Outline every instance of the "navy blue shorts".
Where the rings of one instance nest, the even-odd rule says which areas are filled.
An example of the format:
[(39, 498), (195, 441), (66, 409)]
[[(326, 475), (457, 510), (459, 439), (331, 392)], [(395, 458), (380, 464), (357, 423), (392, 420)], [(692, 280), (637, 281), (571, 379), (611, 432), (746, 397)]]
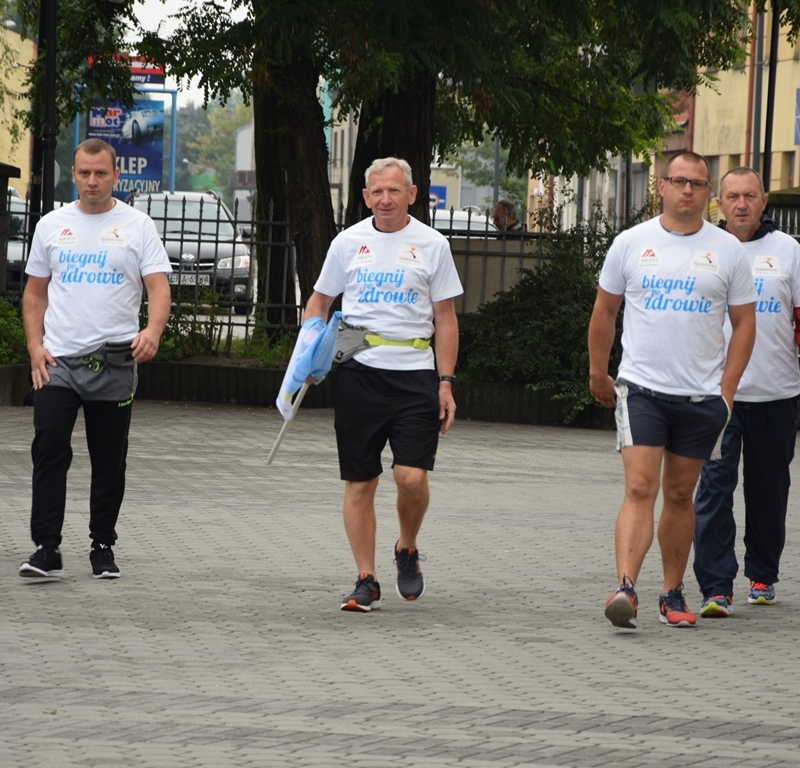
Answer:
[(730, 412), (724, 398), (717, 396), (708, 397), (699, 401), (665, 399), (637, 389), (632, 385), (618, 382), (615, 386), (617, 397), (616, 413), (617, 435), (617, 450), (634, 445), (662, 447), (676, 455), (689, 458), (709, 459), (730, 417)]
[(382, 474), (381, 454), (388, 441), (393, 455), (392, 467), (396, 464), (428, 470), (433, 470), (437, 450), (440, 424), (439, 417), (438, 378), (435, 370), (398, 371), (372, 368), (351, 360), (337, 369), (333, 377), (335, 424), (341, 479), (348, 481), (367, 481)]

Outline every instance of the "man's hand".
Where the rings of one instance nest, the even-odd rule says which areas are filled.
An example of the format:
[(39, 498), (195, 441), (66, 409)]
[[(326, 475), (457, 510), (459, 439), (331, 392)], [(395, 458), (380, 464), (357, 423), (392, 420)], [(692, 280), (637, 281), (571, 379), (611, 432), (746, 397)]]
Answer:
[(606, 376), (590, 377), (589, 386), (592, 396), (604, 406), (608, 408), (614, 408), (616, 404), (616, 394), (614, 388), (614, 381), (612, 377), (606, 374)]
[(29, 352), (31, 360), (31, 373), (34, 390), (42, 389), (45, 383), (50, 383), (50, 378), (47, 372), (47, 365), (57, 367), (57, 363), (46, 348), (42, 345), (33, 348), (29, 348)]
[(440, 426), (440, 432), (445, 435), (452, 425), (455, 418), (456, 406), (452, 392), (452, 383), (444, 381), (439, 383), (439, 400), (440, 408), (439, 412)]
[(134, 338), (131, 344), (134, 360), (138, 363), (142, 363), (151, 360), (157, 353), (160, 341), (161, 334), (156, 330), (149, 328), (145, 328)]

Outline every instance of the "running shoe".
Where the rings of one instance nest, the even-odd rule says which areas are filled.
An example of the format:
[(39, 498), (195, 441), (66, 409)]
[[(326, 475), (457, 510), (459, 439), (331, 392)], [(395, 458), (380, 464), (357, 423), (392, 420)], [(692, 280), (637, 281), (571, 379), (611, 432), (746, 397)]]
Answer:
[(22, 563), (18, 570), (20, 576), (25, 577), (34, 577), (57, 578), (63, 577), (64, 573), (61, 554), (58, 548), (48, 549), (39, 546), (36, 551), (27, 561)]
[(417, 548), (397, 549), (395, 544), (394, 559), (397, 569), (396, 591), (401, 598), (408, 601), (413, 601), (423, 596), (425, 589), (425, 585), (419, 564), (421, 557)]
[(360, 573), (353, 592), (343, 600), (341, 607), (342, 611), (367, 612), (380, 609), (380, 605), (381, 593), (379, 584), (374, 578), (372, 574), (364, 573)]
[(763, 605), (772, 605), (777, 603), (774, 585), (754, 581), (750, 581), (750, 590), (748, 600), (748, 604)]
[(659, 620), (671, 627), (691, 627), (696, 626), (696, 617), (689, 611), (683, 592), (683, 585), (682, 583), (674, 589), (660, 593), (659, 600)]
[(90, 552), (90, 560), (93, 572), (93, 578), (98, 579), (110, 579), (119, 578), (121, 574), (119, 569), (116, 565), (113, 551), (110, 545), (94, 542)]
[(732, 611), (732, 598), (727, 596), (718, 595), (707, 598), (703, 601), (700, 612), (700, 616), (704, 618), (726, 618)]
[(605, 603), (605, 615), (615, 627), (637, 629), (638, 598), (633, 584), (627, 576), (623, 576), (623, 581), (613, 595)]

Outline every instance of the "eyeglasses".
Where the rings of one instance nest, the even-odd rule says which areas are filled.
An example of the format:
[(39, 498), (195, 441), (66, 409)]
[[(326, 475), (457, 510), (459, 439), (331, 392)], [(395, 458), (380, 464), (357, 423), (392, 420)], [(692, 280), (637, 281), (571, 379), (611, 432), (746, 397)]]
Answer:
[(711, 185), (710, 181), (702, 179), (689, 179), (685, 177), (677, 176), (671, 176), (663, 178), (673, 186), (679, 188), (683, 188), (688, 183), (690, 184), (693, 190), (703, 190), (707, 188)]

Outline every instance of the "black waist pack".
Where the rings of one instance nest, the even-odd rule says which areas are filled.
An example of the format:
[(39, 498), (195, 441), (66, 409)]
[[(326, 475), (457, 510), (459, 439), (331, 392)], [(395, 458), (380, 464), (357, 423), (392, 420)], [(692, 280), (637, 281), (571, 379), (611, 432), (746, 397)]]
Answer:
[(131, 342), (115, 342), (113, 343), (106, 343), (101, 347), (99, 356), (107, 366), (114, 367), (129, 367), (135, 364)]

